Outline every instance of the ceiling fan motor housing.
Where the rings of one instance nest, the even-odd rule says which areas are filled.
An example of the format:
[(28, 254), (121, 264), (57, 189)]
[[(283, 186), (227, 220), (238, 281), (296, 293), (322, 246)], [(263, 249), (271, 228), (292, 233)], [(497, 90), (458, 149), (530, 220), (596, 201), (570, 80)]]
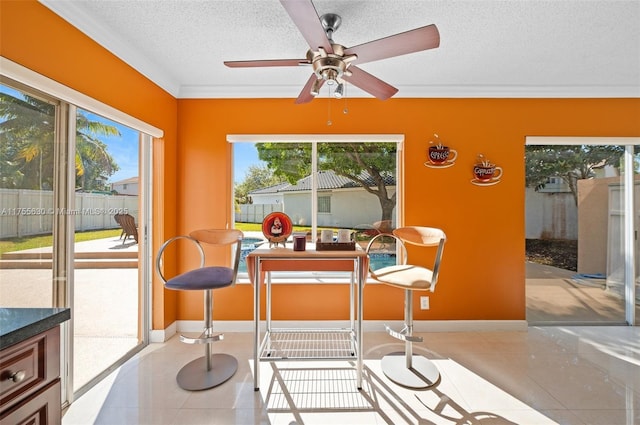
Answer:
[(341, 82), (341, 76), (350, 74), (347, 69), (350, 62), (356, 59), (357, 55), (344, 56), (345, 47), (338, 44), (331, 44), (334, 53), (328, 53), (321, 47), (316, 51), (309, 50), (307, 53), (307, 59), (311, 62), (313, 70), (318, 79), (323, 79), (330, 82), (334, 80)]

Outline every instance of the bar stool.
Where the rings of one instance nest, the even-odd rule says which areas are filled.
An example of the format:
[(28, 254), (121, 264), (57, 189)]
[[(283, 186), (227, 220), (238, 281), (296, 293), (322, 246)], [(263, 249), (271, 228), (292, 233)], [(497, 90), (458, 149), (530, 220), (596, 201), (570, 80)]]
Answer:
[[(191, 232), (188, 236), (184, 235), (174, 237), (163, 243), (156, 257), (156, 270), (166, 288), (174, 290), (204, 290), (204, 330), (198, 338), (192, 338), (181, 335), (180, 341), (190, 344), (205, 344), (205, 356), (196, 359), (182, 367), (176, 378), (179, 386), (184, 389), (193, 391), (211, 388), (223, 383), (232, 377), (237, 370), (238, 364), (236, 357), (223, 353), (211, 354), (211, 343), (224, 339), (224, 334), (213, 334), (213, 290), (231, 286), (235, 284), (241, 254), (242, 232), (235, 229), (205, 229)], [(167, 246), (180, 239), (185, 239), (194, 243), (198, 250), (200, 257), (200, 267), (186, 272), (167, 280), (162, 273), (162, 256)], [(222, 247), (229, 247), (236, 245), (230, 266), (205, 266), (205, 253), (201, 243)]]
[[(372, 278), (384, 284), (405, 290), (404, 328), (398, 332), (385, 325), (387, 332), (395, 338), (405, 342), (405, 352), (392, 353), (383, 357), (381, 361), (381, 367), (385, 375), (394, 382), (405, 387), (415, 389), (426, 389), (437, 385), (440, 381), (440, 374), (434, 363), (425, 357), (413, 354), (412, 347), (414, 342), (422, 342), (424, 338), (413, 336), (413, 291), (429, 291), (434, 292), (438, 277), (446, 236), (441, 229), (426, 227), (411, 226), (395, 229), (392, 233), (380, 234), (371, 239), (367, 247), (367, 254), (371, 252), (377, 239), (387, 237), (394, 238), (401, 250), (396, 249), (396, 253), (403, 259), (402, 264), (388, 266), (375, 270), (369, 270)], [(437, 247), (435, 256), (432, 260), (432, 269), (407, 263), (408, 259), (406, 244), (410, 244), (422, 247)]]

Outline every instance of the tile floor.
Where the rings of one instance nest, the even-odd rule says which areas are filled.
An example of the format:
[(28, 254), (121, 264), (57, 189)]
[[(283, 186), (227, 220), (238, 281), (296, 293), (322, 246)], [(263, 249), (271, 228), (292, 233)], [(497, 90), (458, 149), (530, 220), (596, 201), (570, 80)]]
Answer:
[(387, 353), (400, 350), (404, 347), (384, 333), (365, 333), (365, 365), (363, 391), (356, 391), (354, 366), (346, 362), (290, 362), (262, 363), (260, 391), (253, 390), (252, 333), (227, 333), (224, 341), (214, 344), (214, 350), (231, 353), (239, 359), (239, 370), (231, 380), (214, 389), (188, 393), (177, 386), (175, 376), (181, 365), (202, 354), (202, 347), (180, 343), (176, 336), (164, 344), (152, 344), (72, 404), (64, 414), (62, 425), (112, 424), (233, 424), (312, 425), (373, 424), (590, 424), (623, 425), (640, 424), (640, 327), (531, 327), (525, 332), (471, 332), (422, 334), (426, 341), (415, 346), (415, 352), (433, 359), (441, 371), (442, 379), (436, 388), (425, 391), (410, 391), (390, 382), (380, 370), (380, 357)]

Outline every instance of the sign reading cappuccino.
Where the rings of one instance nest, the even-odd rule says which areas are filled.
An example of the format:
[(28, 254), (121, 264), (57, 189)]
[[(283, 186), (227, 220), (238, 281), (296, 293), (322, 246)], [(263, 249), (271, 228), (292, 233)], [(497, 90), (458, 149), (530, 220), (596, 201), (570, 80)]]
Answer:
[(472, 182), (484, 184), (498, 181), (502, 175), (502, 168), (492, 164), (489, 160), (485, 159), (483, 155), (478, 155), (478, 163), (474, 164), (473, 169), (474, 180)]

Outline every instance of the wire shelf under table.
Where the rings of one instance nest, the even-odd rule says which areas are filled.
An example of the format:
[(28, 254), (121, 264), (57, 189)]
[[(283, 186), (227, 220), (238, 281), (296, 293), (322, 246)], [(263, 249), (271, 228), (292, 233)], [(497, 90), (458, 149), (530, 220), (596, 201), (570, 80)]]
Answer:
[(356, 359), (357, 353), (353, 331), (349, 329), (323, 330), (303, 329), (278, 329), (267, 333), (263, 341), (260, 352), (260, 360), (303, 360), (312, 359), (345, 360)]

